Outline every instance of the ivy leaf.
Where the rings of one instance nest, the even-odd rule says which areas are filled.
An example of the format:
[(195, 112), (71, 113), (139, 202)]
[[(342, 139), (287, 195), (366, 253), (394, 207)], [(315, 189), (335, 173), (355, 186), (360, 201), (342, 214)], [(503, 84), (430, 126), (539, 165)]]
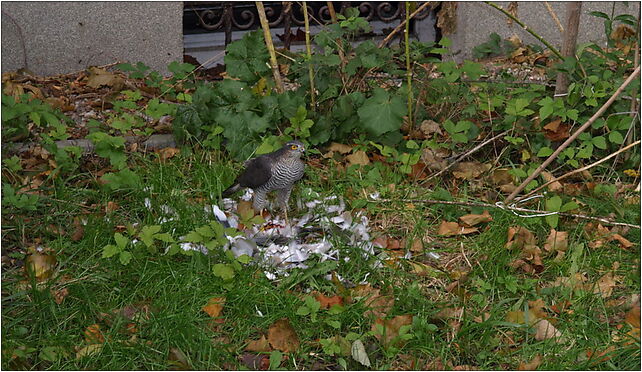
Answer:
[(364, 102), (363, 106), (359, 108), (358, 113), (362, 127), (372, 135), (377, 136), (390, 131), (398, 130), (401, 126), (403, 122), (403, 117), (406, 113), (406, 106), (403, 100), (397, 96), (392, 96), (385, 90), (381, 88), (376, 88), (373, 93), (373, 96), (369, 98)]

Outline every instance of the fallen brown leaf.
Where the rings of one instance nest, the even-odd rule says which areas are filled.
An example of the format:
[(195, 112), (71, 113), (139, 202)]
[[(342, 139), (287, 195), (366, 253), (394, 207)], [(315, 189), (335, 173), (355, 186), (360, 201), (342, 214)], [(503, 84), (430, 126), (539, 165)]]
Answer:
[(482, 174), (487, 171), (493, 167), (489, 164), (484, 164), (477, 162), (463, 162), (458, 164), (455, 168), (452, 173), (455, 178), (470, 180), (478, 178)]
[(174, 370), (190, 370), (191, 368), (187, 358), (184, 352), (178, 348), (172, 347), (169, 352), (168, 358), (168, 362), (172, 367), (169, 369)]
[(219, 317), (221, 314), (225, 302), (225, 298), (219, 297), (214, 297), (209, 299), (207, 304), (202, 307), (202, 310), (205, 312), (213, 318)]
[(263, 335), (257, 340), (247, 340), (247, 345), (245, 349), (245, 350), (249, 351), (258, 352), (268, 352), (272, 350), (268, 341), (264, 335)]
[(64, 300), (69, 293), (69, 291), (67, 288), (63, 288), (55, 291), (52, 288), (52, 294), (56, 303), (60, 305)]
[(353, 288), (351, 292), (351, 297), (355, 300), (364, 299), (364, 304), (368, 309), (364, 312), (364, 316), (368, 317), (373, 316), (379, 318), (385, 317), (394, 304), (394, 299), (393, 297), (380, 294), (380, 289), (371, 287), (369, 283), (364, 285), (359, 285)]
[(85, 336), (85, 341), (90, 344), (100, 344), (105, 342), (105, 339), (100, 328), (100, 325), (96, 324), (92, 324), (86, 328), (84, 332)]
[(290, 324), (286, 317), (275, 322), (268, 330), (268, 340), (273, 349), (285, 352), (293, 352), (299, 349), (300, 343), (298, 336)]
[(469, 227), (461, 226), (456, 222), (442, 221), (438, 229), (438, 235), (445, 236), (465, 235), (473, 233), (479, 230), (475, 227)]
[[(555, 181), (553, 182), (547, 186), (548, 190), (552, 192), (557, 192), (563, 189), (563, 186), (559, 181)], [(542, 171), (541, 175), (545, 182), (549, 182), (555, 178), (551, 173), (546, 171)]]
[(511, 249), (517, 248), (520, 249), (526, 246), (531, 245), (536, 245), (537, 242), (535, 237), (530, 231), (523, 227), (519, 226), (515, 227), (509, 227), (507, 233), (507, 242), (505, 246), (506, 248)]
[[(375, 333), (375, 338), (382, 343), (384, 347), (395, 346), (402, 346), (403, 340), (398, 339), (400, 328), (403, 326), (412, 324), (413, 316), (408, 314), (406, 315), (402, 315), (396, 316), (391, 319), (376, 319), (371, 328)], [(377, 325), (380, 325), (383, 329), (383, 333), (379, 333)]]
[(602, 298), (607, 298), (611, 296), (614, 288), (617, 286), (617, 282), (619, 282), (622, 277), (614, 275), (611, 271), (601, 277), (593, 286), (593, 294), (600, 294)]
[(360, 150), (352, 154), (346, 156), (347, 162), (351, 165), (366, 165), (370, 164), (370, 161), (367, 154), (364, 151)]
[(561, 336), (561, 332), (556, 329), (547, 319), (542, 319), (537, 322), (534, 326), (536, 330), (535, 339), (541, 341), (547, 339), (554, 338), (558, 338)]
[(25, 270), (28, 275), (34, 275), (37, 280), (40, 281), (44, 280), (50, 277), (53, 273), (57, 263), (57, 259), (53, 255), (34, 253), (28, 256), (25, 261)]
[(558, 231), (551, 229), (549, 236), (548, 236), (544, 245), (544, 249), (548, 252), (557, 252), (556, 260), (560, 260), (564, 255), (568, 248), (568, 232)]
[(536, 370), (542, 362), (542, 358), (541, 355), (537, 354), (530, 362), (526, 363), (523, 362), (519, 364), (518, 369), (519, 370)]
[(180, 153), (180, 149), (171, 147), (166, 147), (168, 148), (164, 148), (157, 150), (157, 152), (161, 161), (165, 161), (172, 158), (173, 157), (177, 154)]
[(79, 359), (87, 356), (91, 356), (100, 352), (105, 344), (99, 343), (101, 344), (91, 344), (79, 349), (76, 353), (76, 359)]
[(487, 210), (484, 210), (482, 214), (470, 214), (459, 217), (460, 222), (464, 225), (470, 227), (474, 226), (480, 223), (489, 222), (493, 220), (491, 216)]
[(340, 296), (336, 295), (329, 297), (324, 295), (324, 294), (317, 292), (313, 292), (312, 294), (316, 300), (320, 303), (320, 308), (323, 309), (328, 309), (334, 305), (338, 305), (343, 306), (343, 298)]

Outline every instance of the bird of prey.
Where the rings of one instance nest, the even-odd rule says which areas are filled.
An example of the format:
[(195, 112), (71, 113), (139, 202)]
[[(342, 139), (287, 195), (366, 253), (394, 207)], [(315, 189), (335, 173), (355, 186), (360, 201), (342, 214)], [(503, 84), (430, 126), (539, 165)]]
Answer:
[(297, 140), (288, 142), (278, 150), (249, 160), (244, 163), (245, 168), (232, 185), (221, 194), (224, 198), (243, 188), (250, 188), (254, 190), (253, 209), (258, 212), (263, 210), (267, 201), (267, 194), (272, 191), (277, 191), (277, 202), (283, 209), (287, 221), (287, 210), (288, 202), (294, 183), (301, 179), (304, 173), (305, 165), (300, 156), (305, 152), (305, 145)]

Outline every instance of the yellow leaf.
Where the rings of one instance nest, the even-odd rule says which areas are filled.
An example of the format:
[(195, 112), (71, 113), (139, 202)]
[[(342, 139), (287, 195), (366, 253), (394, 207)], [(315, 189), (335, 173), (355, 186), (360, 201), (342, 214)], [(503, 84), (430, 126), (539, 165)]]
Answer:
[(214, 297), (209, 299), (208, 304), (202, 307), (202, 310), (212, 317), (215, 318), (220, 316), (225, 302), (225, 298), (218, 297)]

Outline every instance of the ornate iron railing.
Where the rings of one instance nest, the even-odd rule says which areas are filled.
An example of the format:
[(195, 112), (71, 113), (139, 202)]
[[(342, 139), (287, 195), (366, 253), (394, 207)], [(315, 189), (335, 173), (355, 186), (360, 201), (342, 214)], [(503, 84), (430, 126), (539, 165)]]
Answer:
[[(260, 23), (254, 2), (184, 2), (184, 28), (188, 33), (209, 32), (225, 32), (225, 45), (231, 42), (231, 32), (238, 30), (250, 30), (260, 28)], [(333, 6), (337, 13), (342, 13), (347, 7), (354, 7), (360, 11), (360, 16), (365, 18), (369, 21), (380, 21), (386, 23), (391, 23), (405, 18), (404, 2), (343, 2), (332, 2)], [(302, 26), (304, 22), (301, 2), (263, 2), (270, 27), (277, 28), (284, 27), (286, 37), (284, 42), (289, 48), (290, 38), (290, 27)], [(330, 12), (326, 2), (307, 2), (308, 11), (312, 24), (326, 24), (331, 22)], [(417, 15), (415, 19), (421, 20), (428, 16), (430, 9)]]

